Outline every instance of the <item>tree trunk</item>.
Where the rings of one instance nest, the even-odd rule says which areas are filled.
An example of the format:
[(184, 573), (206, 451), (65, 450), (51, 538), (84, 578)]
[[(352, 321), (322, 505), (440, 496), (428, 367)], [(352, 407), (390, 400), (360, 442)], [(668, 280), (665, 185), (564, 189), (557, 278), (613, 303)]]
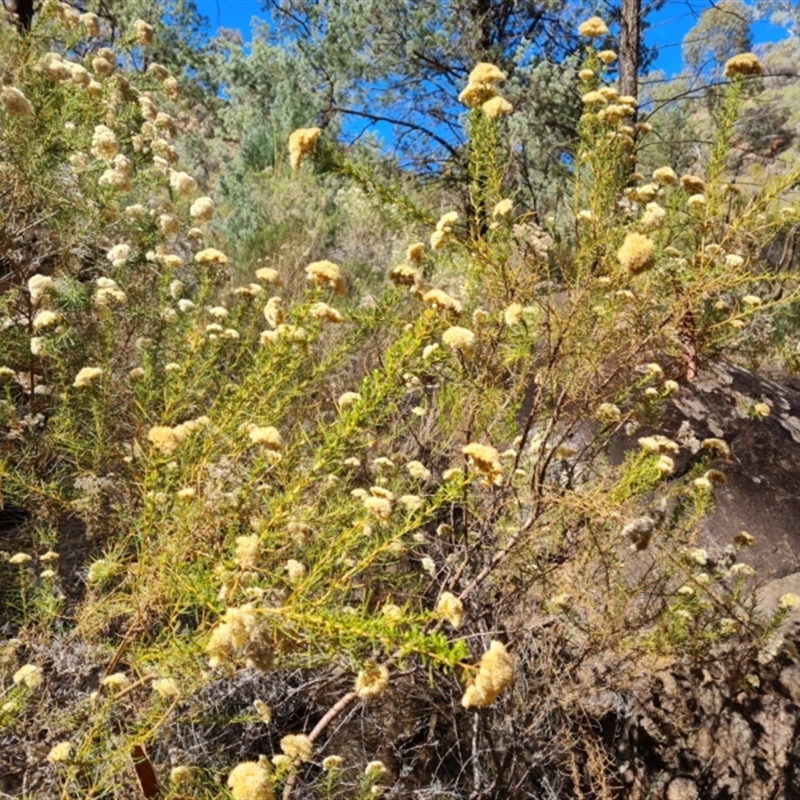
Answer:
[(16, 0), (13, 7), (17, 17), (17, 25), (22, 33), (28, 32), (31, 28), (34, 11), (34, 0)]
[(477, 24), (480, 31), (480, 39), (478, 43), (481, 59), (487, 59), (492, 43), (492, 10), (490, 0), (477, 0), (472, 5), (470, 12), (474, 23)]
[(619, 94), (637, 97), (637, 81), (639, 68), (641, 12), (641, 0), (622, 0), (619, 65)]

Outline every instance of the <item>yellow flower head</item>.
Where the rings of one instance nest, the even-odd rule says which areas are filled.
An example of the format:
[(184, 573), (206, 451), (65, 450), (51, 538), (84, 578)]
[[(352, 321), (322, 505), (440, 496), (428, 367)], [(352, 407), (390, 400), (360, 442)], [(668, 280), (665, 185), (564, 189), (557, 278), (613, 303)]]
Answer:
[(512, 327), (518, 324), (521, 320), (524, 308), (519, 302), (513, 302), (503, 311), (503, 318), (506, 325)]
[(471, 330), (458, 326), (451, 326), (442, 335), (442, 342), (451, 349), (462, 353), (468, 357), (474, 352), (476, 341), (476, 336)]
[(363, 503), (368, 512), (375, 516), (380, 523), (387, 523), (390, 521), (392, 512), (392, 501), (390, 498), (378, 496), (368, 496), (363, 499)]
[(79, 14), (79, 22), (86, 28), (89, 35), (93, 37), (98, 37), (100, 34), (100, 20), (97, 14), (90, 12)]
[(499, 201), (494, 207), (492, 211), (492, 217), (495, 219), (509, 216), (513, 208), (513, 203), (511, 199), (506, 198)]
[(250, 761), (238, 764), (230, 773), (227, 782), (234, 800), (274, 800), (274, 792), (267, 768), (258, 762)]
[(95, 127), (92, 140), (91, 153), (97, 158), (110, 162), (119, 153), (119, 146), (118, 141), (113, 131), (105, 125), (100, 124)]
[(465, 708), (476, 707), (484, 707), (490, 705), (511, 682), (513, 675), (513, 660), (502, 643), (496, 640), (491, 642), (489, 650), (482, 656), (474, 683), (468, 687), (462, 698), (462, 704)]
[(435, 251), (441, 250), (443, 247), (448, 234), (444, 231), (440, 230), (436, 230), (431, 234), (430, 241), (431, 248)]
[[(48, 77), (54, 81), (66, 81), (71, 79), (72, 74), (67, 64), (64, 63), (63, 58), (60, 53), (48, 52), (41, 58), (41, 68)], [(113, 65), (110, 70), (113, 70)]]
[(28, 281), (28, 289), (30, 294), (30, 298), (33, 304), (37, 305), (40, 299), (53, 288), (53, 281), (52, 277), (40, 274), (34, 274)]
[(443, 592), (440, 596), (437, 602), (436, 611), (437, 615), (446, 620), (457, 630), (462, 626), (464, 610), (462, 601), (450, 592)]
[(593, 38), (605, 36), (609, 33), (609, 29), (603, 20), (597, 16), (593, 16), (579, 25), (578, 31), (580, 35), (589, 38)]
[(727, 442), (722, 439), (713, 437), (705, 439), (701, 442), (701, 448), (716, 452), (718, 456), (725, 459), (730, 458), (731, 451)]
[(342, 408), (348, 407), (361, 400), (361, 395), (356, 392), (348, 391), (341, 394), (338, 398), (338, 405)]
[(327, 771), (326, 772), (338, 769), (343, 762), (343, 758), (339, 756), (334, 755), (326, 757), (322, 762), (323, 771)]
[(649, 270), (655, 265), (655, 254), (653, 242), (648, 237), (638, 233), (628, 233), (622, 245), (617, 252), (617, 256), (620, 263), (633, 276)]
[(585, 93), (582, 97), (582, 102), (586, 105), (599, 105), (606, 104), (608, 101), (606, 97), (598, 90)]
[(469, 75), (467, 87), (459, 94), (459, 101), (471, 108), (478, 107), (495, 96), (495, 84), (506, 80), (507, 75), (494, 65), (486, 62), (479, 62)]
[(103, 369), (96, 367), (84, 367), (77, 374), (73, 382), (73, 388), (84, 388), (90, 385), (95, 381), (103, 374)]
[(471, 108), (478, 107), (488, 100), (495, 96), (496, 92), (491, 86), (469, 83), (458, 96), (459, 101)]
[(283, 441), (279, 431), (274, 426), (253, 426), (248, 433), (250, 439), (253, 444), (260, 445), (269, 450), (279, 451), (283, 449)]
[(190, 215), (194, 218), (204, 221), (208, 221), (214, 216), (215, 206), (213, 201), (210, 197), (204, 196), (195, 200), (190, 207)]
[(406, 468), (410, 476), (418, 480), (426, 481), (431, 479), (432, 475), (430, 471), (419, 461), (414, 460), (406, 463)]
[(312, 303), (309, 309), (309, 314), (313, 317), (325, 321), (336, 323), (342, 322), (344, 318), (338, 310), (323, 302)]
[(71, 755), (72, 745), (70, 741), (61, 741), (54, 745), (50, 750), (46, 758), (50, 763), (59, 763), (68, 761)]
[(437, 221), (436, 230), (448, 233), (452, 231), (452, 227), (458, 220), (458, 212), (454, 211), (450, 211), (442, 215), (442, 217)]
[[(153, 76), (160, 82), (166, 81), (170, 76), (169, 70), (163, 65), (156, 62), (151, 62), (147, 68), (147, 73)], [(155, 120), (157, 116), (157, 111), (151, 100), (145, 96), (142, 96), (138, 99), (141, 106), (144, 102), (151, 111), (155, 109), (156, 113), (145, 112), (144, 115), (147, 119)], [(144, 104), (141, 110), (145, 111)]]
[(277, 286), (283, 285), (283, 282), (277, 270), (269, 267), (263, 267), (256, 270), (255, 273), (257, 279), (262, 282)]
[(620, 421), (622, 416), (620, 409), (616, 405), (606, 402), (600, 404), (597, 409), (596, 414), (597, 419), (603, 423), (608, 424), (616, 423)]
[(482, 109), (485, 115), (490, 119), (494, 119), (500, 116), (511, 114), (513, 110), (513, 105), (504, 98), (499, 96), (496, 96), (486, 101), (482, 104)]
[(495, 65), (487, 62), (478, 62), (469, 75), (468, 79), (468, 83), (488, 84), (493, 85), (496, 83), (506, 81), (507, 75)]
[(235, 554), (237, 562), (242, 569), (253, 569), (258, 566), (261, 556), (261, 549), (260, 538), (258, 534), (249, 534), (251, 535), (237, 537), (236, 542)]
[(29, 663), (24, 665), (13, 674), (12, 680), (15, 685), (23, 684), (28, 688), (32, 690), (38, 688), (41, 684), (43, 680), (43, 672), (42, 667)]
[(678, 179), (677, 175), (673, 169), (667, 165), (656, 169), (653, 173), (653, 178), (661, 184), (668, 185), (676, 183)]
[(316, 286), (321, 287), (327, 286), (333, 290), (336, 294), (344, 294), (346, 290), (346, 286), (344, 278), (338, 265), (328, 260), (323, 260), (310, 263), (305, 269), (307, 279)]
[(55, 324), (59, 321), (59, 315), (55, 312), (45, 309), (45, 310), (38, 311), (33, 320), (33, 326), (34, 330), (40, 330), (43, 328), (49, 327)]
[(307, 573), (307, 570), (304, 564), (294, 559), (288, 559), (285, 565), (287, 576), (290, 583), (296, 583), (304, 579)]
[(293, 170), (298, 170), (305, 155), (313, 151), (314, 147), (322, 132), (320, 128), (316, 127), (296, 129), (289, 137), (290, 164)]
[(691, 209), (700, 209), (705, 207), (707, 201), (705, 195), (701, 193), (690, 195), (687, 201), (687, 206)]
[(280, 742), (280, 746), (283, 753), (291, 759), (297, 759), (304, 762), (308, 762), (312, 760), (314, 746), (312, 740), (305, 734), (290, 735), (282, 737)]
[(196, 263), (204, 265), (206, 264), (218, 266), (225, 266), (228, 264), (228, 260), (227, 256), (216, 248), (207, 248), (196, 253), (194, 258)]
[(282, 298), (276, 296), (270, 298), (265, 305), (263, 312), (265, 318), (267, 322), (272, 328), (276, 328), (285, 322), (285, 313), (282, 307)]
[(800, 606), (800, 596), (794, 593), (785, 593), (779, 598), (778, 603), (779, 609), (786, 611), (791, 611)]
[(60, 24), (67, 30), (75, 30), (79, 27), (80, 17), (79, 12), (67, 3), (62, 2), (55, 5), (55, 15)]
[(181, 696), (181, 690), (177, 681), (173, 678), (169, 677), (159, 678), (152, 681), (151, 688), (155, 693), (164, 698), (172, 698)]
[(171, 427), (165, 426), (155, 426), (148, 431), (148, 439), (153, 445), (154, 449), (158, 450), (167, 456), (174, 453), (177, 449), (183, 437)]
[(649, 202), (646, 206), (645, 212), (640, 220), (642, 227), (646, 230), (655, 230), (662, 227), (666, 219), (666, 210), (658, 204), (654, 202)]

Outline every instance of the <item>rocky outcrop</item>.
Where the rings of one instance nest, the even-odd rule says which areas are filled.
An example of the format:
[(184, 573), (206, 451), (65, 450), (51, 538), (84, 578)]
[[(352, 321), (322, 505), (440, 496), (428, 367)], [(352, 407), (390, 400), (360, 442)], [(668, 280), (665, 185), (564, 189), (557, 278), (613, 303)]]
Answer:
[[(720, 654), (720, 661), (688, 670), (668, 670), (655, 674), (629, 705), (624, 735), (616, 742), (615, 755), (623, 765), (622, 774), (625, 785), (622, 796), (629, 800), (791, 800), (800, 798), (800, 662), (797, 657), (800, 644), (800, 613), (796, 612), (756, 651)], [(800, 573), (772, 583), (758, 594), (764, 609), (774, 609), (778, 595), (800, 588)]]
[(703, 522), (704, 543), (712, 549), (723, 549), (739, 531), (746, 531), (756, 538), (755, 546), (741, 558), (755, 568), (760, 583), (800, 571), (800, 381), (792, 376), (780, 375), (780, 382), (735, 366), (718, 364), (701, 370), (695, 382), (682, 385), (666, 408), (657, 428), (640, 428), (614, 445), (621, 450), (634, 448), (639, 437), (652, 430), (680, 442), (684, 447), (677, 461), (676, 475), (685, 474), (699, 457), (700, 443), (709, 436), (724, 439), (731, 448), (730, 459), (719, 458), (712, 466), (725, 474), (728, 483), (715, 489), (715, 507)]

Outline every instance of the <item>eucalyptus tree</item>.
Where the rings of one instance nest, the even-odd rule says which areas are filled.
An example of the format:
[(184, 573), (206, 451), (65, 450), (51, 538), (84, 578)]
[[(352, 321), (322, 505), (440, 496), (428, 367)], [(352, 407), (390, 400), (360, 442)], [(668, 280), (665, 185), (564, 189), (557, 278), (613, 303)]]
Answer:
[(343, 119), (344, 130), (354, 142), (370, 130), (378, 133), (403, 165), (430, 176), (459, 178), (465, 155), (462, 114), (467, 110), (456, 100), (476, 62), (490, 61), (506, 72), (509, 78), (503, 92), (515, 105), (512, 128), (512, 146), (520, 185), (528, 184), (535, 194), (547, 174), (561, 167), (561, 157), (574, 135), (580, 105), (571, 77), (579, 59), (576, 23), (584, 11), (565, 0), (454, 0), (444, 3), (433, 0), (304, 3), (300, 0), (264, 0), (273, 21), (272, 40), (290, 49), (314, 76), (316, 90), (323, 101), (318, 121), (324, 126), (334, 119)]
[[(376, 131), (402, 165), (429, 176), (462, 178), (465, 159), (463, 118), (466, 109), (457, 100), (475, 63), (488, 60), (509, 75), (502, 92), (514, 105), (515, 113), (508, 119), (511, 169), (516, 191), (532, 206), (540, 206), (543, 198), (551, 195), (560, 175), (565, 172), (581, 109), (580, 88), (576, 77), (583, 55), (576, 24), (596, 12), (615, 28), (622, 13), (618, 2), (607, 0), (591, 5), (563, 0), (336, 0), (310, 4), (301, 0), (262, 0), (272, 22), (271, 41), (290, 50), (314, 77), (314, 88), (322, 102), (316, 122), (323, 126), (339, 118), (352, 142), (368, 131)], [(636, 63), (647, 64), (652, 54), (643, 49)], [(637, 34), (626, 46), (641, 49), (641, 37)]]
[(755, 17), (754, 8), (746, 4), (741, 0), (721, 0), (704, 11), (699, 17), (696, 24), (686, 35), (683, 42), (683, 58), (687, 65), (697, 74), (702, 73), (721, 74), (725, 62), (733, 55), (750, 50), (752, 45), (752, 36), (751, 27)]

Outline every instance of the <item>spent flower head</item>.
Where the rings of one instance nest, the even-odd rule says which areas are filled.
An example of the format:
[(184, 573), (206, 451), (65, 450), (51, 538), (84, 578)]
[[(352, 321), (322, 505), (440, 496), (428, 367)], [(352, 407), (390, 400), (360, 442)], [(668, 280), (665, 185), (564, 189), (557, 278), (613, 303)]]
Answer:
[(729, 78), (756, 76), (762, 75), (764, 71), (763, 65), (755, 54), (749, 52), (736, 55), (729, 59), (726, 63), (724, 69), (724, 77)]
[(15, 87), (9, 86), (4, 86), (0, 91), (0, 102), (8, 115), (16, 117), (33, 117), (35, 113), (34, 108), (32, 104), (21, 90)]
[(462, 448), (462, 452), (467, 458), (475, 472), (481, 475), (489, 481), (496, 484), (502, 483), (503, 477), (503, 469), (499, 453), (494, 447), (477, 443), (471, 443)]
[(383, 693), (388, 686), (390, 676), (388, 668), (384, 665), (372, 662), (368, 664), (358, 672), (355, 682), (355, 691), (358, 697), (367, 700), (373, 699)]
[(112, 161), (119, 151), (119, 144), (115, 134), (108, 126), (101, 124), (95, 127), (92, 141), (91, 152), (96, 158), (110, 162)]
[(86, 29), (90, 37), (98, 37), (100, 34), (100, 19), (97, 14), (91, 12), (87, 12), (79, 15), (79, 21)]
[(137, 19), (133, 24), (137, 42), (140, 45), (145, 46), (151, 44), (153, 40), (155, 31), (152, 25), (141, 19)]

